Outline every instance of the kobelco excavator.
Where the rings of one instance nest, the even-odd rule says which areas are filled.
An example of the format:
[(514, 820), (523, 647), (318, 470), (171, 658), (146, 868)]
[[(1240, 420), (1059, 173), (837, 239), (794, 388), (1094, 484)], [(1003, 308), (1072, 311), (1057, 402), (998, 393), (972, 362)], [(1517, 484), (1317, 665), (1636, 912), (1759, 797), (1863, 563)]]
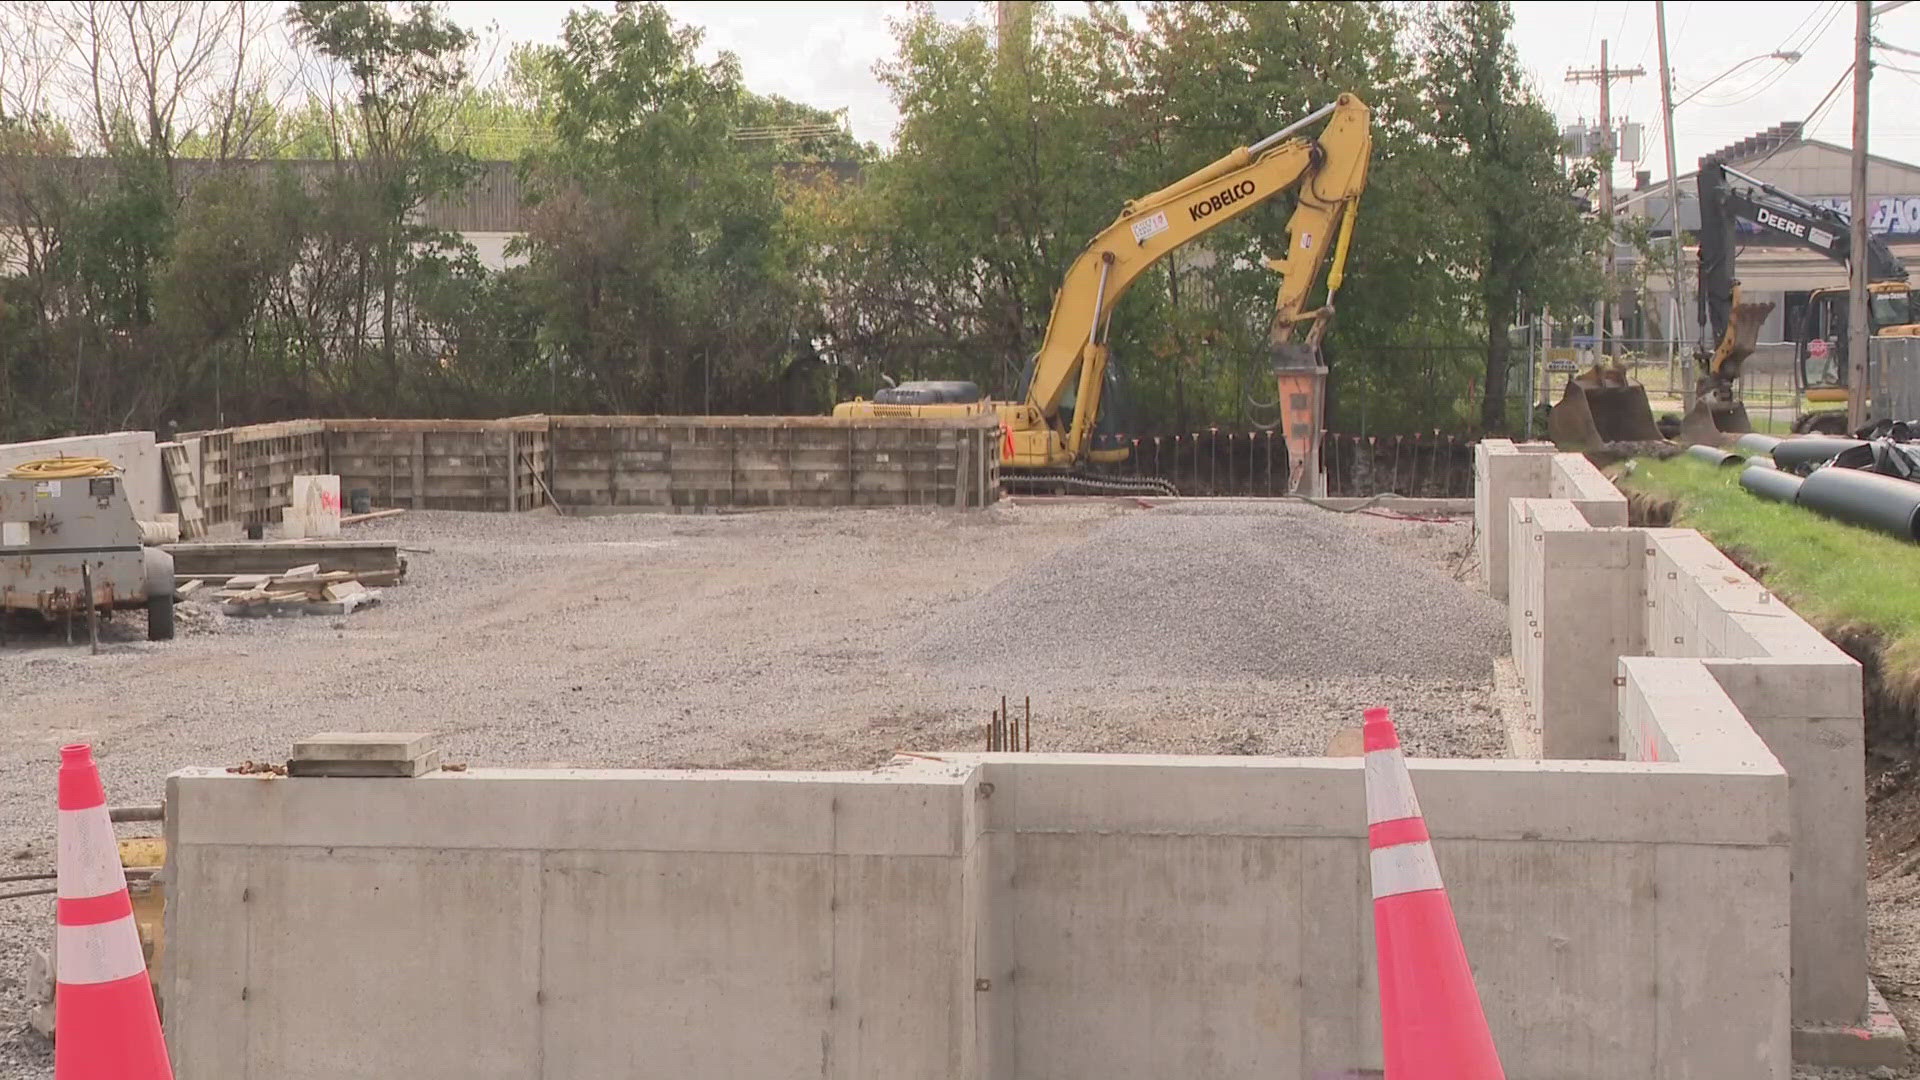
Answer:
[[(1114, 306), (1146, 269), (1175, 250), (1273, 197), (1292, 192), (1295, 198), (1286, 257), (1268, 263), (1283, 275), (1270, 334), (1294, 486), (1312, 479), (1324, 398), (1319, 347), (1344, 273), (1359, 198), (1365, 186), (1371, 147), (1369, 110), (1356, 96), (1343, 93), (1335, 102), (1259, 141), (1236, 150), (1156, 192), (1127, 202), (1113, 223), (1096, 235), (1068, 268), (1019, 401), (987, 401), (972, 383), (913, 381), (881, 390), (872, 398), (837, 404), (834, 416), (943, 418), (997, 414), (1012, 450), (1002, 461), (1003, 479), (1082, 492), (1134, 492), (1142, 483), (1085, 472), (1086, 463), (1124, 460), (1127, 451), (1091, 448), (1108, 364), (1107, 334)], [(1326, 303), (1308, 311), (1308, 296), (1330, 253)], [(1298, 134), (1323, 118), (1328, 121), (1315, 138)]]

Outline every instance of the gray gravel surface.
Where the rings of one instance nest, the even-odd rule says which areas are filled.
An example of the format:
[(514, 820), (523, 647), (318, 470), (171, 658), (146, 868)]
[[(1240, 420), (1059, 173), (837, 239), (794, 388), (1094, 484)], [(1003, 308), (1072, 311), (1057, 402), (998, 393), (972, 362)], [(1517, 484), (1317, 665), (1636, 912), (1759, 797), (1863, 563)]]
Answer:
[[(510, 765), (856, 768), (882, 763), (896, 750), (982, 749), (984, 720), (998, 696), (1033, 697), (1035, 750), (1317, 754), (1370, 703), (1394, 705), (1413, 754), (1485, 756), (1501, 752), (1488, 689), (1492, 657), (1503, 650), (1497, 608), (1460, 580), (1468, 526), (1395, 521), (1273, 504), (1178, 505), (1147, 511), (1128, 501), (1005, 504), (983, 512), (859, 511), (587, 518), (414, 513), (353, 528), (352, 536), (395, 538), (414, 548), (409, 579), (376, 608), (342, 618), (228, 619), (188, 604), (178, 641), (149, 645), (137, 617), (118, 622), (100, 657), (44, 639), (0, 652), (0, 874), (50, 868), (56, 748), (74, 740), (94, 743), (112, 803), (157, 802), (166, 773), (183, 766), (283, 760), (293, 739), (323, 730), (428, 730), (441, 734), (449, 761)], [(50, 1051), (24, 1027), (26, 946), (50, 937), (51, 903), (0, 900), (0, 1077), (50, 1077)], [(967, 639), (987, 660), (955, 664)]]
[(1391, 672), (1402, 682), (1483, 683), (1506, 635), (1502, 608), (1482, 593), (1360, 531), (1341, 516), (1298, 504), (1177, 507), (1115, 520), (1094, 531), (1087, 541), (1017, 571), (980, 596), (933, 620), (909, 656), (984, 683), (1032, 684), (1038, 689), (1097, 681), (1128, 684), (1349, 679)]

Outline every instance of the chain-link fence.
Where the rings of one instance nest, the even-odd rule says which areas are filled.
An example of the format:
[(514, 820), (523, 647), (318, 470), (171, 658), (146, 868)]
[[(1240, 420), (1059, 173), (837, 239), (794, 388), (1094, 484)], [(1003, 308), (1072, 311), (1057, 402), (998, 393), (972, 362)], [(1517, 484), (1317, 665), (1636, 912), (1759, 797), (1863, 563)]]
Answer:
[[(1760, 342), (1744, 363), (1735, 390), (1745, 404), (1754, 431), (1786, 435), (1806, 407), (1796, 364), (1796, 345), (1790, 341)], [(1697, 379), (1697, 365), (1691, 351), (1682, 352), (1665, 340), (1610, 340), (1604, 363), (1620, 366), (1645, 389), (1656, 420), (1664, 416), (1681, 417), (1686, 411), (1689, 392)], [(1536, 348), (1515, 367), (1524, 379), (1531, 360), (1532, 378), (1516, 390), (1522, 399), (1531, 401), (1525, 435), (1544, 438), (1544, 413), (1563, 396), (1568, 378), (1596, 363), (1597, 351), (1588, 345)]]

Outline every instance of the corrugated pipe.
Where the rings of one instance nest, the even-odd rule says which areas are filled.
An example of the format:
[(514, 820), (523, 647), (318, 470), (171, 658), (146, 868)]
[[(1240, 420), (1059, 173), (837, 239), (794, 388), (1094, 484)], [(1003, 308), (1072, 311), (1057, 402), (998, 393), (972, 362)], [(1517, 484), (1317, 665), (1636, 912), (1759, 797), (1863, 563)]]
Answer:
[(1741, 474), (1740, 483), (1742, 487), (1757, 496), (1774, 501), (1793, 503), (1803, 483), (1802, 479), (1792, 474), (1768, 467), (1750, 464)]
[(1912, 540), (1920, 539), (1920, 484), (1861, 470), (1828, 467), (1815, 470), (1800, 487), (1797, 498), (1799, 504), (1831, 517)]
[(1737, 467), (1745, 460), (1739, 455), (1711, 446), (1697, 444), (1688, 447), (1686, 451), (1687, 455), (1712, 465), (1724, 467)]
[(1735, 442), (1733, 448), (1750, 454), (1771, 454), (1774, 447), (1784, 440), (1779, 437), (1753, 432), (1742, 434)]
[(1865, 444), (1864, 440), (1816, 435), (1783, 439), (1772, 448), (1771, 455), (1780, 468), (1800, 472), (1831, 459), (1842, 451)]

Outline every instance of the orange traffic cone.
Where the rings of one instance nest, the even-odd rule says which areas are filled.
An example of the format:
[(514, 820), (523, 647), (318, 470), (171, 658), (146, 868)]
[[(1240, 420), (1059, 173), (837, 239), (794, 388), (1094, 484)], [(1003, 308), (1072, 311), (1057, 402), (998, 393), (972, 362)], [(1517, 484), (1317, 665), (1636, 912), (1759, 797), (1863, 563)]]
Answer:
[(88, 744), (64, 746), (58, 780), (55, 1080), (172, 1080), (171, 1070), (101, 780)]
[(1387, 708), (1372, 708), (1364, 712), (1365, 781), (1386, 1080), (1505, 1080), (1394, 728)]

